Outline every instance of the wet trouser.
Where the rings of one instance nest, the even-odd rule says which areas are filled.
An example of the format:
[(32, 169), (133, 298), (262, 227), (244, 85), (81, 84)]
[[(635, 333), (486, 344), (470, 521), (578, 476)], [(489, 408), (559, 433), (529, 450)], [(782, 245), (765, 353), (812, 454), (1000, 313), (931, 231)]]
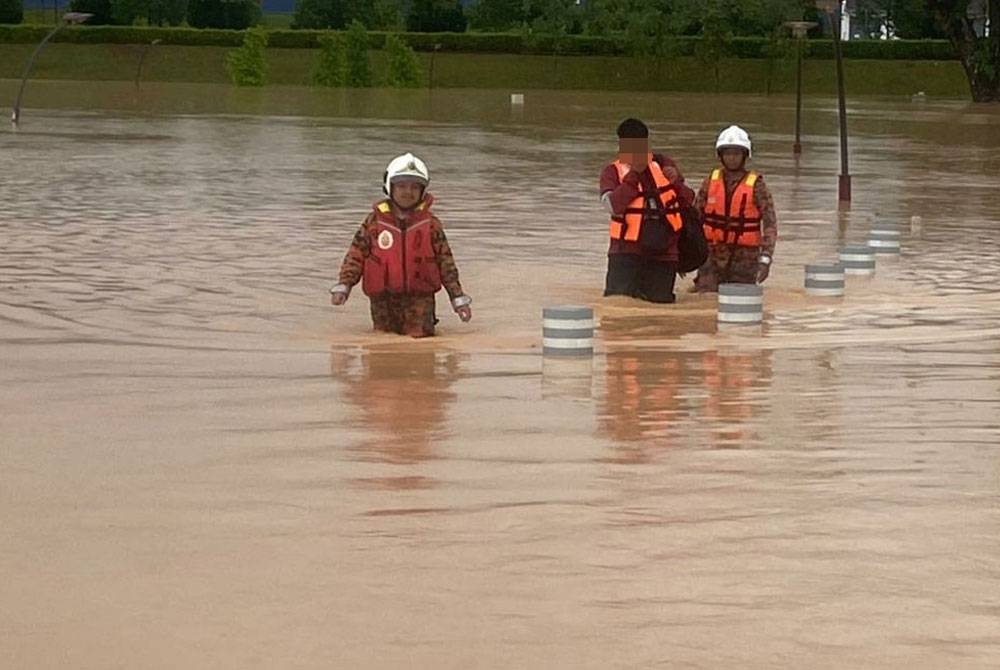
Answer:
[(676, 300), (673, 290), (676, 277), (677, 263), (673, 261), (654, 260), (637, 254), (609, 254), (604, 296), (623, 295), (657, 303), (672, 303)]
[(435, 296), (415, 295), (385, 294), (370, 299), (372, 321), (375, 330), (418, 337), (432, 336), (435, 332), (435, 325), (438, 321), (435, 315)]
[(758, 273), (760, 251), (759, 247), (751, 247), (722, 244), (710, 245), (709, 255), (706, 261), (699, 269), (695, 281), (695, 289), (699, 291), (714, 292), (718, 290), (718, 285), (724, 283), (733, 283), (754, 284)]

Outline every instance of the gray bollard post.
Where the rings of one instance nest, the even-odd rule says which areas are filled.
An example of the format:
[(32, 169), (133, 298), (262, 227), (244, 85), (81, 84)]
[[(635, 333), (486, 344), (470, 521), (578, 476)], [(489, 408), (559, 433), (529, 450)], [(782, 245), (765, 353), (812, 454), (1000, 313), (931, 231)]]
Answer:
[(846, 275), (852, 275), (869, 276), (874, 275), (876, 266), (875, 251), (866, 245), (858, 245), (856, 246), (846, 246), (841, 249), (839, 256)]
[(844, 295), (845, 285), (845, 268), (840, 262), (823, 262), (825, 263), (806, 264), (805, 269), (805, 292), (810, 295), (825, 297), (839, 297)]
[(867, 245), (878, 254), (899, 254), (901, 246), (900, 243), (900, 231), (897, 225), (883, 222), (878, 222), (872, 225), (869, 235)]
[(594, 321), (592, 308), (583, 306), (555, 306), (543, 308), (543, 356), (585, 356), (589, 357), (593, 355), (593, 343)]
[(755, 284), (726, 283), (718, 286), (718, 324), (730, 324), (750, 325), (762, 323), (763, 318), (763, 288)]

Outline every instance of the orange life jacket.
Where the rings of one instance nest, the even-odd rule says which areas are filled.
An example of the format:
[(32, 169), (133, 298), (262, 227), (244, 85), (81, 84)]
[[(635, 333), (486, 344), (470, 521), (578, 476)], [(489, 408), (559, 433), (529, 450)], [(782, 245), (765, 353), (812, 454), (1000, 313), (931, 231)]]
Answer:
[(432, 295), (442, 288), (442, 280), (433, 247), (431, 230), (432, 216), (430, 209), (431, 199), (429, 195), (412, 214), (407, 225), (403, 226), (394, 216), (390, 203), (386, 200), (375, 203), (374, 210), (376, 227), (369, 254), (364, 263), (362, 288), (365, 294), (372, 297), (387, 293), (419, 295)]
[(731, 244), (750, 247), (757, 247), (761, 245), (761, 214), (755, 203), (753, 193), (758, 176), (755, 172), (748, 172), (727, 200), (725, 183), (720, 169), (715, 169), (711, 174), (704, 213), (703, 224), (706, 240), (711, 244)]
[[(613, 215), (609, 224), (610, 237), (617, 240), (638, 241), (640, 237), (640, 231), (644, 218), (643, 214), (646, 197), (645, 188), (640, 180), (639, 195), (629, 203), (621, 216)], [(657, 192), (662, 208), (665, 221), (675, 232), (680, 230), (683, 225), (680, 212), (680, 206), (674, 187), (663, 173), (661, 167), (649, 156), (648, 170), (657, 188)], [(618, 172), (619, 182), (623, 181), (630, 170), (617, 159), (614, 164)]]

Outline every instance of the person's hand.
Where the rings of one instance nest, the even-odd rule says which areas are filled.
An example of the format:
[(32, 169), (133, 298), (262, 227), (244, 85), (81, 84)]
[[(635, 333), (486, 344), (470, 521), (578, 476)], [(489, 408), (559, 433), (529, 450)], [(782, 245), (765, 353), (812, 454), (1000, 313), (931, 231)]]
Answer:
[(339, 306), (345, 304), (348, 298), (348, 294), (344, 292), (339, 291), (331, 293), (331, 304), (335, 306)]
[(461, 307), (456, 308), (455, 310), (462, 322), (467, 322), (471, 320), (472, 316), (471, 306), (466, 305)]
[(756, 278), (756, 283), (760, 285), (762, 283), (769, 277), (770, 265), (768, 264), (759, 263)]
[(627, 184), (637, 188), (639, 187), (640, 183), (639, 173), (635, 169), (631, 169), (625, 176), (622, 181), (625, 184)]
[(680, 176), (680, 174), (676, 167), (671, 165), (667, 165), (663, 167), (663, 172), (670, 182), (674, 182), (678, 180)]

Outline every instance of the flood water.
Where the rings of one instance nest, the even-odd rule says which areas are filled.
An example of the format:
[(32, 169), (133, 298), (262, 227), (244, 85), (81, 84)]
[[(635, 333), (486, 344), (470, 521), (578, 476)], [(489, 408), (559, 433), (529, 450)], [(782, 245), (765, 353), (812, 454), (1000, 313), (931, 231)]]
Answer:
[[(504, 91), (446, 91), (400, 100), (382, 92), (303, 117), (284, 109), (280, 90), (253, 115), (225, 114), (206, 86), (187, 109), (155, 114), (157, 96), (104, 111), (25, 110), (21, 130), (0, 137), (0, 668), (997, 668), (1000, 664), (1000, 218), (994, 187), (1000, 168), (1000, 109), (947, 102), (874, 99), (851, 101), (852, 210), (835, 211), (838, 159), (834, 100), (806, 100), (803, 159), (790, 156), (794, 99), (529, 92), (523, 111), (511, 111)], [(713, 137), (725, 124), (743, 123), (755, 139), (754, 161), (777, 200), (780, 235), (762, 329), (716, 330), (714, 298), (681, 292), (678, 304), (664, 307), (601, 297), (607, 223), (597, 200), (596, 175), (614, 153), (614, 125), (630, 113), (643, 117), (695, 186), (713, 166)], [(353, 233), (375, 198), (386, 161), (408, 149), (429, 161), (434, 193), (475, 312), (463, 325), (439, 298), (439, 337), (421, 341), (373, 334), (362, 292), (334, 311), (327, 292)], [(862, 241), (874, 215), (903, 225), (903, 255), (879, 261), (875, 279), (850, 278), (844, 300), (810, 298), (802, 290), (804, 263), (833, 257), (840, 243)], [(543, 362), (539, 349), (543, 305), (593, 304), (600, 320), (593, 363)]]

